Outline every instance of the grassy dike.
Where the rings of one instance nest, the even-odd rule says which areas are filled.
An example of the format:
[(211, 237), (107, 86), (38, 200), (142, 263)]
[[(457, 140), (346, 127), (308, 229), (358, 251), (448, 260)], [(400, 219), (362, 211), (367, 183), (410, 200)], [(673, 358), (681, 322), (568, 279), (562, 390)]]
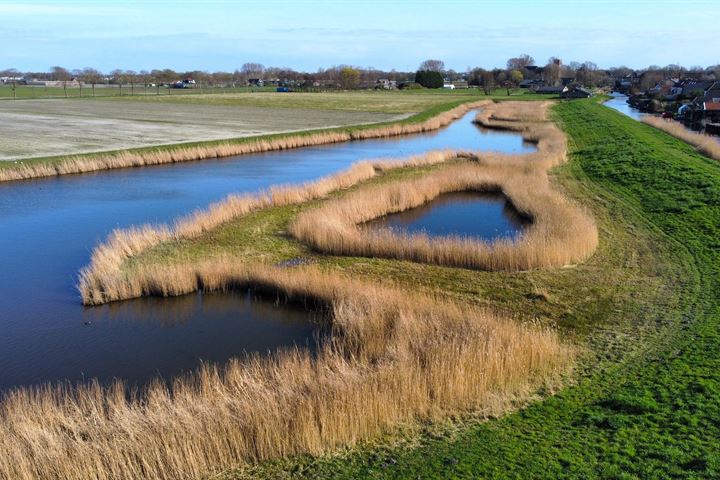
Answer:
[[(563, 329), (588, 346), (588, 354), (573, 386), (514, 414), (486, 423), (464, 418), (446, 426), (428, 425), (422, 434), (415, 433), (325, 457), (298, 457), (225, 474), (222, 479), (264, 478), (715, 478), (720, 475), (720, 421), (720, 300), (720, 166), (694, 152), (689, 145), (589, 100), (558, 104), (553, 114), (570, 138), (571, 162), (556, 172), (557, 183), (592, 210), (601, 230), (601, 245), (596, 255), (581, 267), (523, 274), (489, 274), (378, 260), (330, 257), (322, 261), (333, 269), (392, 278), (401, 283), (442, 290), (453, 296), (547, 319), (556, 318)], [(256, 236), (271, 219), (254, 217), (245, 225), (230, 225), (238, 235)], [(288, 254), (303, 253), (295, 245)], [(297, 212), (285, 212), (286, 219)]]

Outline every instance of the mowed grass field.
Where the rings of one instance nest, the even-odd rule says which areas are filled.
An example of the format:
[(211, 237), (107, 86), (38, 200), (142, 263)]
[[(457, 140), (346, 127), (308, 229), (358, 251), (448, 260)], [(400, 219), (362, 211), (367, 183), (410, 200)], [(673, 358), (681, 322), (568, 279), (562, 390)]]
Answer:
[[(122, 97), (137, 102), (160, 104), (174, 103), (237, 106), (271, 108), (329, 109), (334, 110), (391, 113), (415, 113), (439, 106), (450, 101), (477, 100), (487, 97), (476, 89), (452, 90), (434, 90), (384, 91), (332, 91), (320, 93), (310, 93), (296, 92), (288, 93), (266, 92), (199, 95), (174, 95)], [(507, 98), (506, 90), (499, 90), (489, 98)], [(526, 93), (522, 93), (511, 98), (525, 98), (536, 97)], [(105, 100), (116, 101), (121, 99), (112, 97)]]

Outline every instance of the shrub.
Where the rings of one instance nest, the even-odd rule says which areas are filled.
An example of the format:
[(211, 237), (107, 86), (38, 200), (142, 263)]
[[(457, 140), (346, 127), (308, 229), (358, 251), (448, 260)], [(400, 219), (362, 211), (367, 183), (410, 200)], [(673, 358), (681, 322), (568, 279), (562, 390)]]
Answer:
[(427, 88), (442, 88), (444, 83), (443, 77), (441, 73), (436, 71), (420, 70), (416, 72), (415, 82)]

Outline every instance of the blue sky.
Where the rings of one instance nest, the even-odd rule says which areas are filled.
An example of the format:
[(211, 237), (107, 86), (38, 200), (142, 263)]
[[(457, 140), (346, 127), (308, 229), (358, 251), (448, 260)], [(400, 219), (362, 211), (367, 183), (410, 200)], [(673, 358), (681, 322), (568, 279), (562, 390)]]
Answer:
[(258, 62), (268, 66), (286, 66), (305, 71), (340, 64), (413, 71), (424, 58), (442, 58), (448, 67), (460, 71), (472, 66), (503, 67), (507, 58), (528, 52), (541, 65), (554, 55), (566, 62), (592, 60), (601, 67), (624, 65), (635, 67), (680, 63), (686, 66), (720, 64), (720, 48), (709, 39), (716, 37), (720, 16), (720, 1), (538, 0), (533, 1), (431, 0), (388, 0), (324, 1), (320, 0), (194, 1), (12, 1), (0, 0), (0, 68), (17, 68), (21, 70), (45, 70), (56, 64), (71, 68), (94, 67), (106, 71), (116, 68), (130, 69), (173, 68), (179, 70), (233, 70), (246, 62)]

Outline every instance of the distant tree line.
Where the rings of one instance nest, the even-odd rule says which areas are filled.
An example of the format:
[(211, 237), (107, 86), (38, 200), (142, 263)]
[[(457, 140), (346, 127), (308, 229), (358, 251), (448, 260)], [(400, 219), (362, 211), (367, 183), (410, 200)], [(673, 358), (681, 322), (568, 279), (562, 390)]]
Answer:
[(555, 57), (549, 58), (543, 65), (538, 65), (533, 57), (526, 54), (508, 59), (504, 68), (487, 69), (479, 67), (469, 68), (463, 73), (447, 68), (442, 60), (430, 59), (423, 61), (415, 72), (409, 72), (340, 65), (319, 69), (315, 72), (300, 72), (291, 68), (267, 67), (259, 63), (248, 62), (231, 72), (222, 71), (210, 72), (200, 70), (180, 71), (169, 69), (159, 69), (135, 71), (116, 69), (106, 73), (93, 68), (69, 70), (58, 65), (45, 72), (20, 72), (15, 69), (0, 70), (0, 78), (4, 78), (64, 82), (76, 81), (92, 88), (100, 84), (111, 85), (150, 86), (167, 85), (186, 79), (193, 79), (198, 87), (230, 87), (265, 84), (301, 87), (315, 87), (345, 89), (378, 88), (379, 80), (384, 79), (383, 85), (406, 86), (417, 88), (442, 88), (446, 82), (463, 81), (488, 93), (500, 88), (538, 87), (542, 86), (555, 87), (572, 83), (588, 87), (611, 87), (621, 79), (627, 77), (634, 77), (633, 87), (643, 91), (668, 78), (695, 78), (703, 80), (720, 79), (720, 65), (687, 68), (673, 64), (663, 67), (653, 65), (643, 69), (635, 70), (624, 66), (601, 69), (591, 61), (566, 63)]

